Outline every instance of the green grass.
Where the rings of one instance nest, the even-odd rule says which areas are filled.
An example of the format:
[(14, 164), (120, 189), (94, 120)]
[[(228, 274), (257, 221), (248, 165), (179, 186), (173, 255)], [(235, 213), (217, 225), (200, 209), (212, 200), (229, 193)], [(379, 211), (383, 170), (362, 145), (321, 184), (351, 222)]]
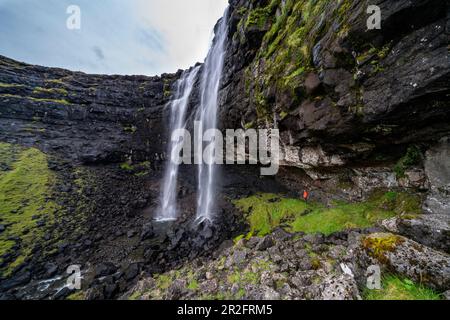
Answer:
[(173, 282), (174, 280), (171, 275), (163, 274), (155, 276), (155, 278), (156, 284), (159, 289), (165, 290), (169, 288)]
[(440, 300), (441, 298), (439, 294), (432, 290), (414, 282), (408, 279), (402, 278), (396, 276), (390, 275), (385, 277), (382, 281), (382, 290), (372, 290), (366, 289), (364, 293), (364, 299), (367, 300)]
[(250, 233), (261, 236), (271, 233), (275, 227), (282, 226), (288, 231), (294, 232), (317, 233), (329, 234), (351, 228), (364, 228), (372, 226), (377, 222), (403, 213), (416, 214), (420, 213), (420, 200), (415, 196), (404, 193), (390, 192), (384, 193), (378, 191), (368, 201), (357, 203), (336, 202), (330, 209), (316, 203), (306, 203), (302, 200), (287, 198), (273, 194), (259, 194), (234, 201), (235, 206), (244, 212), (250, 226)]
[(47, 88), (37, 87), (33, 90), (33, 94), (53, 94), (68, 95), (68, 91), (66, 89), (60, 88)]
[(148, 161), (143, 161), (145, 162), (136, 163), (124, 162), (120, 164), (120, 168), (125, 171), (130, 172), (134, 172), (134, 175), (139, 177), (147, 175), (150, 168), (151, 163)]
[(262, 236), (271, 232), (273, 228), (279, 226), (284, 220), (288, 219), (292, 220), (298, 215), (304, 212), (309, 207), (304, 201), (296, 199), (281, 198), (274, 194), (259, 194), (251, 197), (241, 199), (234, 202), (237, 207), (244, 212), (249, 213), (247, 217), (251, 228), (250, 232), (256, 235)]
[(17, 88), (24, 87), (24, 85), (22, 84), (16, 84), (4, 83), (0, 83), (0, 88)]
[(19, 95), (5, 94), (0, 94), (0, 98), (10, 98), (27, 99), (32, 101), (39, 102), (55, 103), (65, 105), (70, 105), (71, 103), (64, 99), (52, 99), (42, 98), (28, 97), (24, 97)]
[[(55, 177), (48, 168), (46, 155), (38, 150), (33, 148), (24, 148), (4, 143), (0, 143), (0, 157), (1, 167), (7, 169), (0, 172), (0, 213), (1, 223), (7, 226), (6, 230), (0, 236), (0, 256), (11, 251), (16, 242), (7, 239), (12, 236), (20, 238), (20, 247), (19, 254), (14, 262), (5, 268), (0, 272), (6, 275), (12, 272), (14, 268), (20, 265), (30, 255), (32, 248), (41, 238), (44, 232), (44, 227), (36, 228), (36, 222), (42, 218), (46, 218), (47, 224), (52, 222), (54, 214), (59, 208), (53, 201), (46, 200), (50, 193), (50, 187), (54, 181)], [(39, 219), (32, 220), (33, 215), (39, 217)]]
[(187, 288), (191, 290), (198, 290), (199, 286), (198, 281), (194, 279), (192, 279), (188, 284)]
[(74, 301), (81, 300), (85, 300), (85, 295), (83, 291), (78, 291), (70, 295), (65, 299), (68, 300), (76, 300)]

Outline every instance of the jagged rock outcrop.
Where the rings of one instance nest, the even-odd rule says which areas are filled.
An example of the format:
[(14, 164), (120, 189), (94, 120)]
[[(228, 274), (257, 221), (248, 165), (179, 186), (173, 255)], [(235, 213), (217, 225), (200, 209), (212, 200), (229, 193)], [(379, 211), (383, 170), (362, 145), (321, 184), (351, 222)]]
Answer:
[(444, 138), (436, 145), (427, 151), (425, 162), (425, 169), (430, 185), (430, 192), (424, 206), (425, 211), (429, 213), (442, 214), (450, 215), (450, 138)]
[[(278, 125), (282, 132), (283, 142), (291, 148), (318, 147), (320, 157), (331, 161), (312, 164), (318, 166), (342, 166), (354, 162), (375, 161), (383, 149), (400, 156), (404, 144), (436, 142), (449, 131), (449, 109), (450, 56), (448, 52), (449, 32), (449, 3), (434, 0), (422, 1), (342, 1), (338, 2), (320, 1), (256, 1), (232, 0), (231, 5), (231, 30), (222, 93), (221, 123), (225, 127), (262, 127)], [(382, 30), (368, 31), (366, 25), (368, 16), (366, 11), (368, 4), (381, 6)], [(301, 153), (295, 160), (285, 164), (301, 166), (304, 162)]]
[(365, 284), (364, 274), (369, 266), (374, 265), (381, 266), (383, 272), (394, 272), (405, 276), (416, 281), (427, 285), (438, 290), (446, 291), (450, 286), (450, 255), (437, 251), (404, 237), (387, 233), (375, 233), (366, 236), (358, 237), (356, 242), (352, 243), (357, 246), (351, 251), (351, 255), (357, 259), (354, 265), (354, 272), (360, 279), (362, 285)]

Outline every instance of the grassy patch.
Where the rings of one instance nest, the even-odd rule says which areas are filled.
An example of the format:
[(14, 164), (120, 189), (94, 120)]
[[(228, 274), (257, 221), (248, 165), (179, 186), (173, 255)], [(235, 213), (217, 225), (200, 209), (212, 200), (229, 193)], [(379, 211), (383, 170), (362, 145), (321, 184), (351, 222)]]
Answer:
[(172, 277), (170, 275), (164, 274), (160, 274), (162, 275), (155, 276), (155, 280), (158, 288), (164, 290), (168, 289), (172, 283), (173, 281)]
[(148, 161), (146, 161), (138, 163), (131, 163), (128, 161), (120, 164), (120, 168), (125, 171), (127, 172), (134, 173), (134, 175), (140, 177), (145, 176), (149, 173), (151, 163)]
[(12, 98), (23, 99), (27, 99), (31, 101), (38, 102), (53, 103), (65, 105), (70, 105), (71, 103), (64, 99), (56, 99), (42, 98), (28, 97), (24, 97), (19, 95), (7, 94), (0, 94), (0, 98)]
[[(56, 178), (48, 168), (46, 155), (35, 148), (22, 148), (0, 142), (1, 168), (6, 169), (0, 172), (0, 213), (1, 223), (7, 226), (5, 231), (0, 236), (0, 257), (9, 252), (16, 254), (16, 259), (1, 272), (7, 275), (22, 263), (29, 256), (34, 245), (39, 242), (44, 232), (45, 227), (37, 227), (37, 221), (44, 219), (47, 225), (53, 221), (54, 213), (58, 210), (58, 206), (53, 202), (47, 199), (51, 192), (50, 188)], [(21, 247), (18, 251), (12, 249), (17, 243)], [(12, 237), (19, 237), (18, 241), (7, 240)]]
[(4, 83), (0, 83), (0, 88), (17, 88), (24, 87), (24, 85), (22, 84), (18, 84)]
[(439, 300), (441, 299), (440, 295), (432, 290), (414, 282), (408, 279), (396, 277), (396, 276), (389, 275), (384, 278), (382, 282), (382, 290), (371, 290), (367, 289), (364, 293), (364, 299), (367, 300)]
[(85, 295), (83, 291), (78, 291), (70, 295), (65, 299), (67, 300), (85, 300)]
[(281, 226), (290, 231), (297, 232), (333, 234), (332, 233), (351, 228), (363, 228), (372, 226), (378, 221), (393, 217), (404, 212), (413, 213), (420, 213), (420, 201), (417, 197), (404, 193), (389, 192), (385, 193), (376, 192), (368, 201), (357, 203), (336, 202), (330, 209), (316, 203), (306, 203), (302, 200), (282, 197), (272, 194), (259, 194), (246, 198), (240, 199), (234, 202), (235, 206), (245, 213), (250, 226), (250, 233), (261, 236), (268, 234), (276, 227)]
[(394, 168), (394, 170), (398, 178), (401, 178), (405, 177), (405, 171), (412, 166), (419, 164), (422, 158), (422, 155), (420, 149), (419, 150), (416, 146), (413, 146), (409, 147), (404, 157), (403, 157), (399, 160)]
[(68, 91), (66, 89), (60, 88), (49, 88), (37, 87), (33, 90), (33, 94), (55, 94), (64, 95), (68, 95)]
[(309, 206), (303, 201), (296, 199), (281, 198), (274, 194), (259, 194), (257, 195), (235, 201), (234, 203), (239, 209), (248, 214), (247, 216), (252, 232), (257, 235), (262, 236), (271, 232), (273, 228), (278, 226), (284, 222), (289, 220), (290, 221), (305, 211)]

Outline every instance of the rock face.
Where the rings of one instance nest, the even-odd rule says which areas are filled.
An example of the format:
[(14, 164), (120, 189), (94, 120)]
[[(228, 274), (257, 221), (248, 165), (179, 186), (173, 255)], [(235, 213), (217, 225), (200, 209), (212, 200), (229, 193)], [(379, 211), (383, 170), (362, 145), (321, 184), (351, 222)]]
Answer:
[(444, 138), (436, 145), (427, 151), (425, 162), (425, 169), (430, 185), (430, 192), (425, 203), (425, 211), (429, 213), (442, 214), (450, 215), (450, 142), (450, 138)]
[(402, 219), (397, 217), (383, 222), (383, 226), (389, 231), (403, 235), (420, 243), (444, 252), (450, 253), (450, 216), (447, 214), (423, 214), (425, 215), (418, 216), (412, 219)]
[(169, 100), (171, 87), (179, 74), (159, 77), (129, 76), (98, 76), (58, 69), (27, 65), (0, 56), (0, 140), (7, 142), (40, 147), (44, 152), (57, 153), (63, 158), (86, 163), (124, 161), (130, 158), (155, 160), (155, 154), (163, 154), (164, 128), (164, 106)]
[[(231, 22), (225, 73), (221, 93), (222, 107), (220, 111), (221, 123), (224, 128), (279, 126), (286, 149), (312, 147), (318, 151), (312, 159), (322, 159), (327, 161), (306, 161), (308, 166), (340, 166), (354, 162), (373, 161), (381, 151), (392, 146), (423, 142), (437, 142), (449, 129), (449, 109), (450, 56), (448, 52), (448, 3), (434, 0), (414, 2), (408, 1), (316, 1), (312, 4), (307, 1), (258, 1), (230, 0)], [(366, 11), (368, 4), (380, 6), (382, 13), (382, 30), (367, 31), (366, 22), (368, 17)], [(293, 161), (290, 157), (284, 164), (305, 167), (302, 154)], [(389, 149), (391, 153), (402, 152), (402, 147)], [(366, 147), (358, 148), (362, 143)]]

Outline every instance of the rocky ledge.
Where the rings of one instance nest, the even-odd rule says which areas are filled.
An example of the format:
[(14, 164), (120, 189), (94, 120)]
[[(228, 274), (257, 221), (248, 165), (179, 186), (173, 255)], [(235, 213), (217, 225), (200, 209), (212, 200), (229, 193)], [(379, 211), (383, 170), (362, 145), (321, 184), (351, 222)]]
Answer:
[[(370, 295), (366, 286), (368, 267), (372, 265), (380, 265), (383, 271), (391, 270), (405, 279), (411, 279), (440, 291), (449, 289), (450, 283), (450, 256), (441, 252), (430, 249), (406, 238), (386, 233), (343, 232), (326, 237), (322, 235), (308, 235), (287, 233), (281, 229), (276, 229), (270, 236), (242, 239), (234, 243), (230, 241), (224, 243), (214, 254), (214, 259), (196, 259), (186, 264), (182, 268), (153, 277), (149, 277), (139, 281), (135, 287), (122, 297), (128, 299), (240, 299), (263, 300), (293, 299), (336, 300), (355, 300)], [(383, 285), (388, 285), (389, 278), (385, 276)]]

